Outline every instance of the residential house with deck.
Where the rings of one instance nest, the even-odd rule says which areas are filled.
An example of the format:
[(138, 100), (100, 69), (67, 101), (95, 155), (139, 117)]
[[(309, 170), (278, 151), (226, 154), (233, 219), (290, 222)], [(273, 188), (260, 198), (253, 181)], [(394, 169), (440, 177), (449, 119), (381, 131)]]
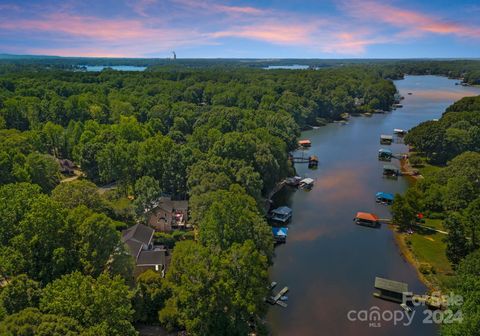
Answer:
[(164, 246), (157, 246), (153, 245), (154, 229), (151, 228), (142, 224), (136, 224), (122, 232), (122, 240), (128, 247), (128, 249), (135, 261), (135, 270), (134, 275), (137, 276), (150, 268), (159, 273), (163, 276), (165, 275), (166, 266), (167, 252)]

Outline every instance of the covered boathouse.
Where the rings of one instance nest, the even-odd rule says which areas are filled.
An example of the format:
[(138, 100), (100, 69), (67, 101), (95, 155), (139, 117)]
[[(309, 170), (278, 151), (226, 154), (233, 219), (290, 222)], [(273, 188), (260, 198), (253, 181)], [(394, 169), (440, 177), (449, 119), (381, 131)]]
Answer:
[(400, 175), (400, 170), (396, 167), (394, 165), (388, 164), (383, 166), (383, 175), (385, 176), (396, 177)]
[(375, 292), (373, 296), (383, 299), (399, 303), (407, 303), (408, 299), (411, 298), (411, 294), (408, 290), (408, 284), (401, 282), (391, 280), (378, 277), (376, 277), (374, 287), (380, 292)]
[(271, 217), (272, 220), (277, 222), (284, 223), (288, 222), (291, 219), (293, 211), (289, 207), (283, 206), (272, 210)]
[(379, 148), (378, 155), (378, 159), (384, 161), (391, 161), (393, 155), (392, 151), (388, 149), (382, 149), (384, 148), (380, 149)]
[(394, 195), (390, 193), (381, 192), (377, 192), (376, 195), (376, 202), (379, 203), (390, 205), (393, 204), (394, 199)]
[(393, 136), (391, 135), (381, 135), (380, 138), (380, 143), (386, 145), (391, 145), (393, 142)]
[(371, 213), (361, 212), (357, 212), (357, 213), (354, 219), (355, 223), (359, 225), (367, 226), (371, 227), (375, 227), (379, 226), (380, 222), (379, 221), (379, 217), (376, 215)]
[(286, 227), (272, 227), (272, 232), (275, 242), (280, 243), (285, 243), (288, 233), (288, 228)]
[(302, 140), (298, 141), (298, 144), (300, 147), (307, 148), (311, 147), (311, 141), (307, 139)]

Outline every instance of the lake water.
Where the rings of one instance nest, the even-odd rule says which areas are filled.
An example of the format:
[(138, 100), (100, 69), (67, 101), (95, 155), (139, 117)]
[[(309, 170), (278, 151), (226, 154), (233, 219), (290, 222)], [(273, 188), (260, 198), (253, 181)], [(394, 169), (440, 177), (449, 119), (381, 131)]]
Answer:
[(121, 71), (143, 71), (148, 67), (138, 66), (129, 66), (125, 65), (115, 66), (90, 66), (86, 65), (88, 66), (84, 66), (88, 72), (99, 72), (107, 68), (110, 68), (114, 70)]
[[(450, 104), (464, 96), (480, 95), (480, 88), (455, 86), (456, 81), (434, 76), (408, 76), (403, 80), (395, 81), (395, 85), (405, 98), (402, 102), (404, 107), (387, 114), (378, 114), (371, 117), (353, 117), (346, 126), (333, 124), (314, 130), (303, 132), (301, 137), (312, 140), (312, 146), (304, 155), (316, 154), (319, 158), (318, 170), (308, 170), (305, 164), (296, 164), (297, 174), (316, 179), (314, 188), (309, 192), (285, 188), (274, 200), (277, 205), (288, 205), (294, 210), (286, 244), (277, 247), (274, 265), (271, 270), (271, 280), (278, 282), (277, 290), (287, 285), (290, 289), (288, 307), (273, 306), (269, 309), (268, 322), (274, 335), (403, 335), (436, 335), (439, 329), (433, 325), (422, 323), (425, 316), (422, 309), (416, 309), (412, 324), (408, 327), (381, 320), (381, 327), (369, 326), (369, 322), (351, 322), (347, 317), (349, 310), (368, 310), (373, 306), (379, 307), (382, 312), (386, 310), (401, 310), (400, 305), (373, 298), (374, 278), (378, 276), (408, 283), (411, 291), (418, 294), (426, 293), (426, 288), (419, 280), (413, 267), (404, 260), (395, 242), (392, 231), (387, 227), (375, 229), (355, 225), (352, 220), (357, 211), (373, 212), (384, 218), (390, 217), (388, 207), (377, 204), (374, 197), (376, 192), (383, 191), (391, 193), (404, 192), (408, 185), (407, 179), (390, 180), (382, 177), (382, 162), (377, 161), (380, 134), (391, 134), (394, 128), (409, 129), (423, 121), (438, 118)], [(396, 143), (389, 148), (395, 153), (406, 152), (404, 144)], [(397, 160), (391, 162), (398, 166)]]
[(295, 64), (293, 65), (283, 65), (275, 66), (271, 65), (264, 68), (265, 69), (271, 70), (276, 69), (283, 69), (298, 70), (302, 70), (307, 69), (310, 67), (307, 65), (303, 65)]

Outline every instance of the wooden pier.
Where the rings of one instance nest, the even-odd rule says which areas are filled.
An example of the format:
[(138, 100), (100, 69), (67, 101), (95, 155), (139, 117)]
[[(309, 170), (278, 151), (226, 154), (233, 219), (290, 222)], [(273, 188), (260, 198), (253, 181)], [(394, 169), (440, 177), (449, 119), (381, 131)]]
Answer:
[(287, 307), (287, 305), (285, 302), (281, 301), (281, 297), (285, 295), (289, 290), (289, 288), (288, 287), (284, 287), (283, 289), (278, 292), (275, 296), (272, 296), (267, 299), (267, 302), (273, 305), (277, 304), (283, 307)]

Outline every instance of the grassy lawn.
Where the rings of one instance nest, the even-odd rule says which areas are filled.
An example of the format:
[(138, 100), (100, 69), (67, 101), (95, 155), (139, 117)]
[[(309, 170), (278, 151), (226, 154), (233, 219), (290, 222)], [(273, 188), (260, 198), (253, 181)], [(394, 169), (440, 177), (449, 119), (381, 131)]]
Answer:
[(431, 219), (427, 218), (426, 220), (425, 218), (425, 222), (423, 225), (437, 229), (441, 230), (445, 230), (443, 226), (443, 220), (439, 219)]
[[(419, 270), (427, 277), (434, 282), (438, 282), (438, 284), (442, 289), (448, 286), (449, 279), (453, 273), (449, 262), (445, 255), (445, 251), (446, 245), (443, 241), (445, 235), (438, 233), (426, 234), (414, 233), (406, 238), (411, 250), (419, 264)], [(432, 222), (427, 221), (427, 225), (442, 228), (440, 220), (432, 220)]]
[(441, 168), (442, 167), (432, 165), (427, 163), (422, 164), (419, 168), (417, 168), (420, 172), (420, 174), (424, 176), (428, 176), (440, 170)]

